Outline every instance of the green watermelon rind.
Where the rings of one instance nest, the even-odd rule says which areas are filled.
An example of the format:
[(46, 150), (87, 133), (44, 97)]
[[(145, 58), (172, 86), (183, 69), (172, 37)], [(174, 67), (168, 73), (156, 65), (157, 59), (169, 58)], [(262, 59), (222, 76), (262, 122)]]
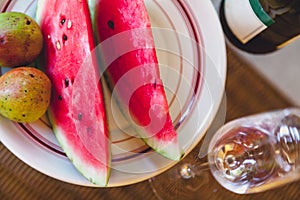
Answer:
[(171, 141), (164, 143), (163, 143), (160, 141), (156, 141), (156, 139), (155, 138), (151, 138), (145, 139), (147, 138), (141, 138), (145, 143), (158, 153), (163, 156), (167, 158), (175, 161), (179, 161), (184, 155), (184, 151), (179, 148), (178, 149), (178, 144), (174, 143)]
[[(175, 161), (179, 161), (185, 154), (184, 149), (180, 148), (178, 142), (176, 142), (176, 143), (172, 141), (164, 142), (158, 140), (154, 137), (149, 137), (141, 127), (135, 125), (135, 123), (131, 123), (129, 119), (132, 117), (125, 113), (125, 105), (121, 102), (119, 96), (118, 98), (116, 92), (113, 97), (121, 113), (128, 122), (132, 124), (134, 132), (139, 135), (139, 136), (141, 140), (155, 151), (164, 157)], [(104, 78), (110, 91), (113, 91), (113, 86), (110, 79), (108, 74), (104, 73)]]
[(96, 5), (96, 1), (94, 0), (88, 0), (88, 4), (91, 18), (93, 26), (94, 26), (95, 22), (94, 24), (95, 18), (95, 10), (94, 9)]
[[(147, 135), (146, 131), (139, 126), (135, 125), (135, 123), (132, 123), (134, 132), (139, 135), (140, 139), (155, 151), (164, 157), (175, 161), (179, 161), (185, 154), (184, 150), (179, 146), (178, 141), (174, 142), (173, 140), (169, 141), (161, 141), (154, 137), (149, 137), (149, 135)], [(126, 114), (124, 108), (125, 110), (124, 105), (119, 99), (115, 97), (122, 114), (124, 115), (125, 119), (130, 119), (131, 117)]]
[[(47, 111), (47, 115), (51, 125), (52, 125), (52, 131), (53, 131), (55, 135), (57, 140), (64, 152), (80, 174), (83, 176), (92, 183), (103, 187), (107, 186), (110, 175), (111, 168), (107, 166), (107, 171), (103, 173), (99, 173), (99, 170), (95, 170), (94, 168), (90, 167), (87, 165), (85, 165), (85, 162), (73, 155), (76, 155), (72, 150), (71, 148), (66, 148), (68, 145), (69, 147), (68, 142), (63, 136), (63, 131), (57, 124), (54, 119), (51, 109), (49, 108)], [(111, 160), (111, 154), (109, 154), (110, 158), (107, 159)], [(103, 176), (101, 175), (105, 174), (108, 176)], [(111, 162), (107, 164), (110, 166)], [(101, 176), (98, 175), (100, 174)]]

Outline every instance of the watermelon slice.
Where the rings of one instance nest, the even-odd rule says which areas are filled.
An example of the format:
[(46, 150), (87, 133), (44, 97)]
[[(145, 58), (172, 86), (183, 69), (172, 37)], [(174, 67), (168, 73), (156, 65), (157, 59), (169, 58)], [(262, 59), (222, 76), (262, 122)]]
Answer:
[(163, 84), (160, 78), (158, 62), (151, 30), (149, 17), (143, 1), (141, 0), (96, 0), (95, 9), (95, 26), (97, 38), (101, 48), (103, 65), (109, 85), (113, 88), (113, 92), (121, 103), (136, 126), (140, 137), (151, 147), (160, 154), (172, 160), (180, 160), (182, 153), (178, 145), (177, 134), (174, 129), (170, 115)]
[(50, 106), (48, 111), (48, 115), (57, 139), (68, 157), (72, 162), (79, 172), (91, 182), (98, 185), (106, 186), (108, 181), (110, 168), (109, 167), (111, 160), (109, 141), (106, 120), (105, 108), (100, 80), (98, 78), (98, 68), (91, 53), (95, 46), (89, 9), (87, 1), (39, 0), (37, 8), (37, 21), (40, 25), (44, 39), (44, 47), (42, 55), (42, 66), (52, 82), (53, 88)]

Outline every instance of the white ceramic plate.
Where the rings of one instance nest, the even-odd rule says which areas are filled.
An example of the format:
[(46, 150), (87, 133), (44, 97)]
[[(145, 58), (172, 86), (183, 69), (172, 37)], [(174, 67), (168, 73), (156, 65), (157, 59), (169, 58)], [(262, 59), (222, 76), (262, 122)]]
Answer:
[[(170, 109), (171, 116), (179, 136), (179, 144), (188, 154), (202, 138), (209, 127), (217, 111), (223, 95), (226, 72), (226, 59), (225, 44), (220, 24), (212, 3), (208, 1), (180, 0), (176, 1), (156, 0), (145, 0), (151, 20), (158, 57), (160, 63), (161, 77), (165, 86)], [(67, 182), (84, 186), (97, 187), (89, 182), (79, 174), (65, 155), (56, 140), (46, 116), (36, 122), (28, 124), (15, 123), (0, 117), (0, 135), (1, 141), (13, 154), (33, 168), (51, 177)], [(130, 125), (121, 116), (113, 100), (109, 110), (115, 111), (109, 112), (112, 146), (112, 169), (108, 187), (122, 186), (139, 182), (145, 180), (161, 173), (173, 166), (177, 162), (166, 159), (150, 149), (140, 140), (127, 134), (132, 132)], [(34, 17), (36, 5), (36, 0), (12, 0), (0, 4), (0, 11), (22, 11)], [(106, 98), (110, 97), (107, 89), (105, 90)], [(3, 74), (5, 68), (1, 68)]]

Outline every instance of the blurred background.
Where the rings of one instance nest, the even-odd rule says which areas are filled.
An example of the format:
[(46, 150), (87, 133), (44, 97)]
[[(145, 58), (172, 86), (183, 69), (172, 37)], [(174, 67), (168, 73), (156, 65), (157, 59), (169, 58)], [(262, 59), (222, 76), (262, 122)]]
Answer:
[(235, 48), (236, 51), (249, 62), (251, 63), (251, 66), (261, 73), (265, 77), (274, 85), (288, 98), (295, 104), (300, 107), (300, 38), (292, 43), (277, 51), (272, 53), (261, 55), (256, 55), (243, 52)]

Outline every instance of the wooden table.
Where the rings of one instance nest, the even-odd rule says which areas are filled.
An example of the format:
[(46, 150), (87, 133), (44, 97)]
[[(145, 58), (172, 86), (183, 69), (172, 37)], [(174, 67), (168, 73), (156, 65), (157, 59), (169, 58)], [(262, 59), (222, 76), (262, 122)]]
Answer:
[[(156, 199), (152, 191), (148, 181), (146, 181), (136, 184), (123, 187), (111, 188), (90, 188), (64, 183), (44, 175), (36, 171), (18, 159), (0, 143), (0, 200), (19, 200), (23, 199), (34, 200), (40, 199), (55, 200), (61, 199), (66, 200), (87, 200), (91, 199), (104, 200), (117, 199), (128, 200), (135, 199), (152, 200)], [(228, 71), (226, 83), (226, 102), (227, 106), (226, 117), (226, 121), (247, 115), (270, 110), (284, 108), (293, 105), (274, 88), (259, 74), (250, 67), (249, 64), (237, 56), (230, 48), (227, 49), (228, 67)], [(258, 194), (246, 195), (237, 195), (223, 189), (214, 179), (208, 171), (208, 179), (204, 188), (202, 186), (200, 191), (201, 195), (194, 198), (204, 200), (208, 199), (223, 200), (232, 200), (237, 199), (242, 200), (255, 199), (286, 200), (299, 199), (300, 195), (300, 182), (295, 182), (280, 188)], [(190, 154), (186, 159), (196, 156), (199, 151), (200, 145)]]

